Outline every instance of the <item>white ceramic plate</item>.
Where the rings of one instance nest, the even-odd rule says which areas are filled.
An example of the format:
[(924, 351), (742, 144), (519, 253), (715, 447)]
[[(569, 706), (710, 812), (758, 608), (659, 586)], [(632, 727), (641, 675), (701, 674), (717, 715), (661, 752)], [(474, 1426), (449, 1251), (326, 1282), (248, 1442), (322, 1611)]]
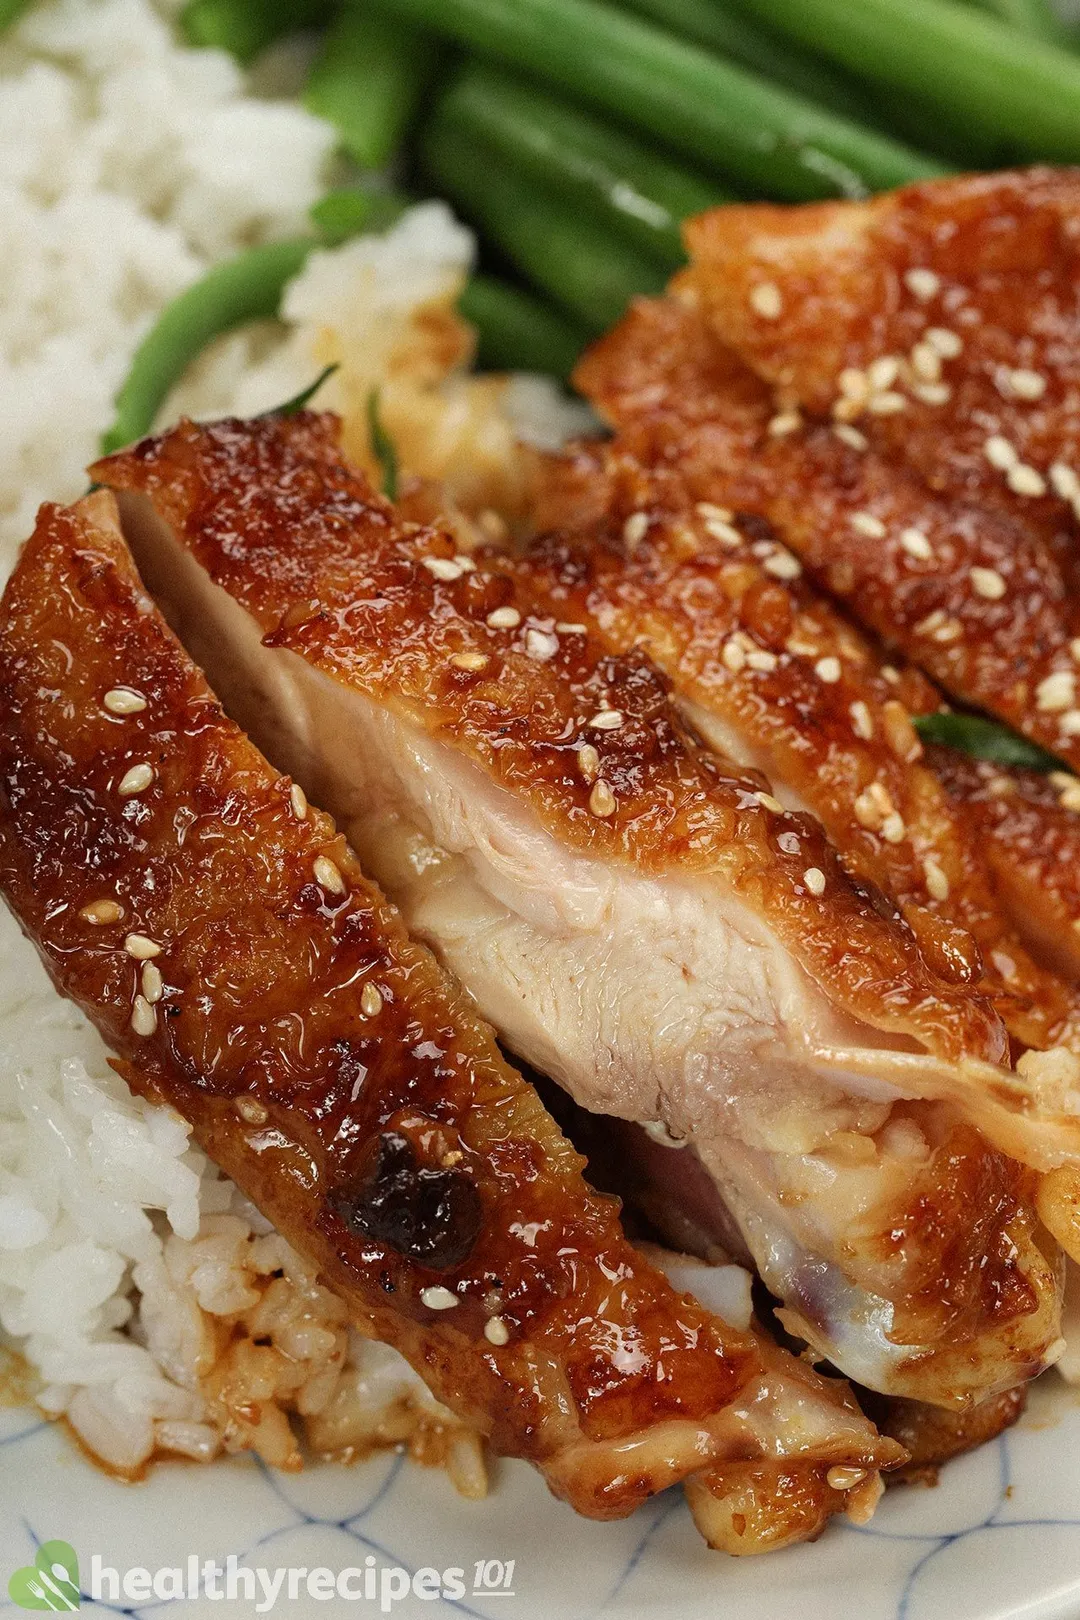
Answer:
[[(939, 1487), (890, 1490), (871, 1526), (859, 1530), (838, 1520), (818, 1544), (742, 1563), (712, 1554), (700, 1543), (678, 1491), (669, 1492), (627, 1522), (588, 1524), (551, 1498), (537, 1476), (522, 1464), (502, 1464), (486, 1503), (463, 1502), (443, 1475), (388, 1454), (353, 1468), (320, 1466), (298, 1476), (277, 1476), (249, 1461), (158, 1467), (144, 1485), (126, 1486), (104, 1477), (78, 1455), (63, 1432), (21, 1409), (0, 1410), (0, 1611), (15, 1618), (25, 1612), (6, 1601), (7, 1578), (48, 1538), (68, 1541), (79, 1554), (82, 1588), (87, 1593), (93, 1554), (116, 1570), (185, 1568), (192, 1555), (224, 1565), (229, 1552), (253, 1567), (297, 1569), (395, 1566), (463, 1569), (464, 1598), (424, 1600), (410, 1593), (389, 1611), (410, 1620), (462, 1613), (492, 1620), (641, 1620), (662, 1615), (684, 1620), (1031, 1620), (1077, 1620), (1080, 1615), (1080, 1398), (1052, 1375), (1034, 1390), (1028, 1414), (1015, 1430), (946, 1469)], [(191, 1620), (256, 1613), (254, 1601), (133, 1601), (120, 1602), (96, 1605), (84, 1597), (82, 1611), (156, 1615), (170, 1607)], [(270, 1612), (279, 1617), (381, 1613), (379, 1599), (317, 1601), (302, 1588), (295, 1602), (282, 1593)], [(514, 1560), (513, 1593), (474, 1591), (476, 1561)]]

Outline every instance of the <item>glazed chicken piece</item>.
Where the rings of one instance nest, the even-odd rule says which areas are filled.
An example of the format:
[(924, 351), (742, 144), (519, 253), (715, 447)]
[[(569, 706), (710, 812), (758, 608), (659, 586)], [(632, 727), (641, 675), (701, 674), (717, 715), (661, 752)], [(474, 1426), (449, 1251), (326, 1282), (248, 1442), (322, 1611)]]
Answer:
[(47, 506), (5, 593), (0, 628), (0, 883), (60, 989), (80, 1004), (118, 1055), (117, 1068), (138, 1092), (176, 1109), (194, 1125), (197, 1140), (346, 1301), (360, 1330), (398, 1347), (439, 1397), (506, 1453), (528, 1457), (579, 1511), (599, 1518), (625, 1515), (650, 1493), (710, 1465), (712, 1493), (697, 1512), (716, 1541), (725, 1489), (715, 1468), (737, 1458), (736, 1492), (747, 1455), (795, 1469), (805, 1510), (799, 1520), (781, 1503), (760, 1544), (812, 1534), (845, 1503), (865, 1512), (878, 1466), (903, 1459), (899, 1446), (877, 1437), (848, 1394), (753, 1333), (739, 1333), (670, 1286), (623, 1238), (615, 1204), (583, 1184), (580, 1159), (453, 985), (363, 875), (336, 828), (238, 732), (147, 597), (117, 528), (114, 498), (103, 491), (66, 510)]
[(642, 645), (663, 669), (689, 722), (720, 750), (766, 772), (785, 805), (814, 812), (853, 869), (898, 902), (931, 963), (979, 959), (954, 923), (974, 939), (982, 960), (981, 988), (992, 997), (1014, 1040), (1024, 1046), (1080, 1045), (1077, 993), (1059, 977), (1057, 954), (1029, 956), (987, 864), (986, 833), (955, 807), (925, 760), (909, 715), (937, 710), (941, 695), (910, 666), (886, 664), (879, 648), (807, 583), (802, 566), (759, 512), (741, 504), (760, 487), (752, 460), (745, 477), (730, 476), (723, 417), (731, 360), (680, 302), (641, 300), (579, 366), (578, 382), (619, 431), (614, 442), (587, 442), (550, 461), (536, 522), (554, 532), (533, 545), (524, 563), (534, 590), (562, 617), (583, 619), (610, 648)]
[(773, 519), (787, 540), (832, 589), (854, 596), (861, 617), (958, 696), (1004, 719), (1080, 769), (1078, 514), (1080, 510), (1080, 351), (1076, 342), (1080, 171), (1035, 169), (933, 182), (856, 204), (718, 209), (687, 224), (693, 267), (678, 283), (718, 336), (764, 380), (776, 422), (793, 424), (783, 452), (767, 452), (771, 479), (789, 477), (789, 490), (778, 487)]
[(775, 389), (784, 406), (799, 405), (817, 417), (856, 424), (872, 443), (901, 457), (934, 489), (1010, 512), (1064, 548), (1080, 501), (1080, 358), (1075, 339), (1080, 271), (1080, 169), (1039, 167), (930, 181), (865, 200), (792, 207), (753, 205), (715, 209), (688, 222), (685, 235), (693, 267), (685, 279), (720, 338)]
[(865, 625), (956, 697), (988, 710), (1080, 769), (1080, 707), (1075, 703), (1073, 646), (1080, 648), (1080, 599), (1057, 552), (1017, 516), (935, 493), (896, 458), (869, 447), (860, 427), (811, 419), (777, 408), (771, 391), (718, 339), (701, 311), (675, 299), (638, 303), (623, 323), (591, 350), (577, 369), (578, 386), (648, 464), (676, 459), (692, 497), (763, 519), (823, 588), (851, 609)]
[(894, 910), (850, 882), (815, 822), (785, 813), (762, 778), (700, 749), (683, 729), (652, 666), (639, 655), (609, 656), (575, 626), (538, 611), (506, 565), (478, 567), (436, 529), (404, 524), (339, 457), (331, 419), (307, 417), (179, 428), (96, 467), (95, 476), (120, 490), (124, 523), (144, 577), (240, 722), (333, 813), (417, 933), (435, 946), (512, 1048), (592, 1110), (636, 1121), (692, 1147), (720, 1189), (752, 1253), (804, 1339), (865, 1383), (954, 1405), (1033, 1374), (1057, 1336), (1058, 1262), (1043, 1251), (1031, 1210), (1035, 1177), (1000, 1151), (1043, 1169), (1071, 1159), (1079, 1143), (1071, 1087), (1003, 1070), (1004, 1031), (990, 1007), (962, 983), (933, 975)]
[(1080, 979), (1080, 782), (1069, 773), (1041, 773), (978, 761), (952, 748), (933, 746), (927, 749), (928, 761), (960, 813), (968, 819), (972, 838), (980, 841), (994, 872), (995, 885), (1040, 957), (1056, 962), (1062, 974)]

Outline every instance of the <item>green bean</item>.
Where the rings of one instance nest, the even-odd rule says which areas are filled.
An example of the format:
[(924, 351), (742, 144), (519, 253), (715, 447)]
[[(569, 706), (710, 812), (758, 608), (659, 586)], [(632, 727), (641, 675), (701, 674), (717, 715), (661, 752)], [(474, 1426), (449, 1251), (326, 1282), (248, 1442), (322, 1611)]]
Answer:
[(432, 75), (437, 53), (431, 36), (407, 29), (360, 2), (344, 6), (312, 68), (303, 97), (307, 109), (334, 125), (343, 149), (361, 168), (381, 168), (396, 152)]
[(1070, 39), (1069, 31), (1048, 0), (974, 0), (978, 6), (1016, 29), (1052, 44), (1068, 44)]
[(190, 44), (200, 47), (215, 47), (227, 51), (245, 65), (276, 39), (291, 32), (322, 26), (333, 13), (333, 0), (188, 0), (179, 17), (180, 28)]
[(685, 261), (679, 225), (683, 218), (730, 198), (698, 176), (681, 169), (637, 140), (487, 66), (470, 63), (439, 103), (438, 124), (481, 142), (525, 179), (544, 186), (604, 225), (621, 231), (670, 270)]
[(517, 287), (488, 275), (473, 275), (459, 299), (459, 310), (478, 330), (478, 362), (487, 369), (543, 372), (567, 380), (589, 336), (552, 308)]
[(818, 108), (814, 104), (628, 14), (592, 0), (418, 0), (380, 0), (394, 14), (437, 31), (562, 87), (697, 159), (712, 172), (728, 173), (752, 189), (791, 199), (852, 195), (942, 173), (938, 163), (890, 139)]
[(950, 747), (969, 756), (1007, 766), (1024, 768), (1044, 773), (1065, 768), (1058, 759), (1008, 727), (980, 716), (948, 712), (939, 712), (913, 717), (914, 727), (923, 741)]
[(310, 208), (309, 215), (326, 246), (335, 246), (363, 232), (379, 232), (391, 226), (409, 205), (409, 200), (399, 194), (355, 186), (329, 191)]
[(772, 34), (723, 0), (622, 0), (622, 4), (665, 28), (739, 64), (839, 114), (857, 121), (874, 122), (870, 99), (860, 87), (829, 64), (793, 48), (783, 35)]
[(1014, 146), (1017, 151), (1053, 162), (1080, 161), (1080, 63), (1074, 55), (1025, 35), (959, 0), (812, 0), (739, 0), (740, 5), (810, 48), (817, 49), (856, 72), (921, 98)]
[(30, 0), (0, 0), (0, 31), (12, 25), (27, 8)]
[(136, 352), (129, 374), (116, 398), (116, 417), (102, 440), (102, 453), (111, 453), (148, 432), (168, 392), (207, 343), (220, 334), (248, 321), (276, 315), (284, 286), (299, 271), (316, 242), (302, 238), (253, 248), (215, 267), (168, 305)]
[(659, 292), (665, 279), (657, 263), (586, 218), (577, 217), (543, 189), (523, 187), (516, 176), (501, 168), (489, 150), (434, 120), (425, 130), (422, 152), (428, 171), (440, 189), (478, 224), (525, 276), (593, 334), (601, 332), (621, 316), (629, 300), (637, 293)]

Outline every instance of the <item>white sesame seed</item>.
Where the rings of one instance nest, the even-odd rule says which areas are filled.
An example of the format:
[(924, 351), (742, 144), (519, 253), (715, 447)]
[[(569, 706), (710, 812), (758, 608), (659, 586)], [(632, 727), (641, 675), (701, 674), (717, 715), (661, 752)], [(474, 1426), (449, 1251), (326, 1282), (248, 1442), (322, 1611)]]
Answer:
[(913, 626), (913, 633), (922, 636), (932, 635), (946, 620), (946, 616), (943, 610), (936, 608)]
[(772, 282), (762, 282), (752, 287), (748, 295), (751, 307), (762, 318), (770, 320), (778, 319), (783, 309), (783, 301), (779, 288)]
[(1040, 372), (1026, 368), (1018, 368), (1007, 374), (1007, 385), (1012, 394), (1024, 400), (1036, 400), (1042, 397), (1047, 387), (1047, 380)]
[(560, 621), (555, 624), (555, 632), (559, 635), (583, 635), (587, 634), (587, 627), (584, 623), (572, 622), (564, 622)]
[(1074, 705), (1076, 697), (1076, 675), (1070, 671), (1055, 671), (1043, 679), (1036, 688), (1035, 696), (1037, 711), (1047, 713), (1065, 711)]
[(767, 432), (770, 437), (777, 438), (784, 437), (798, 431), (802, 426), (802, 416), (797, 410), (786, 410), (778, 413), (771, 418), (767, 425)]
[(592, 814), (601, 818), (605, 818), (613, 814), (618, 806), (615, 796), (610, 787), (601, 777), (595, 783), (592, 789), (589, 800), (589, 809)]
[(124, 939), (124, 950), (134, 959), (140, 961), (147, 961), (161, 954), (162, 949), (161, 945), (146, 935), (132, 931)]
[(715, 517), (705, 520), (704, 527), (708, 534), (729, 549), (735, 549), (743, 544), (743, 537), (739, 530), (727, 521)]
[(874, 724), (869, 708), (863, 700), (857, 700), (850, 705), (849, 711), (851, 718), (853, 730), (856, 736), (863, 740), (870, 740), (874, 734)]
[(631, 555), (644, 538), (648, 530), (650, 523), (649, 515), (641, 510), (633, 513), (628, 517), (623, 525), (622, 534), (623, 542)]
[(79, 915), (85, 920), (96, 926), (106, 925), (119, 921), (124, 915), (123, 907), (114, 900), (105, 898), (93, 901), (81, 908)]
[(900, 544), (905, 553), (917, 561), (928, 561), (932, 559), (933, 553), (931, 545), (926, 535), (921, 531), (913, 527), (902, 530), (900, 537)]
[(888, 683), (894, 685), (899, 684), (900, 678), (899, 672), (892, 665), (882, 665), (880, 672), (882, 678)]
[(802, 566), (799, 560), (789, 551), (777, 548), (762, 564), (764, 570), (773, 577), (783, 581), (790, 581), (802, 576)]
[(1056, 462), (1049, 467), (1049, 480), (1056, 494), (1063, 499), (1071, 502), (1080, 499), (1080, 480), (1073, 468), (1064, 463)]
[(853, 367), (845, 367), (837, 376), (837, 386), (842, 398), (854, 402), (862, 402), (870, 392), (870, 383), (867, 375), (863, 370)]
[(142, 993), (146, 1001), (152, 1005), (159, 1001), (163, 993), (163, 982), (161, 973), (155, 962), (145, 961), (141, 973), (141, 985)]
[(945, 617), (932, 634), (932, 639), (941, 644), (947, 644), (963, 637), (963, 627), (958, 619)]
[(313, 864), (313, 871), (316, 882), (324, 889), (331, 893), (338, 894), (344, 894), (346, 889), (345, 881), (336, 863), (326, 856), (317, 856)]
[(1080, 735), (1080, 709), (1073, 708), (1062, 714), (1059, 723), (1059, 728), (1062, 735), (1068, 737)]
[(771, 673), (777, 668), (778, 660), (777, 655), (767, 649), (759, 648), (751, 648), (746, 653), (746, 662), (748, 667), (758, 672)]
[(290, 787), (290, 807), (298, 820), (306, 819), (308, 808), (308, 803), (305, 793), (298, 783), (292, 783)]
[(147, 763), (140, 763), (130, 768), (120, 780), (117, 790), (120, 796), (125, 797), (133, 796), (146, 789), (153, 782), (155, 773), (152, 767)]
[(875, 358), (867, 368), (867, 379), (871, 391), (875, 393), (890, 389), (900, 372), (900, 360), (897, 356), (887, 355)]
[(370, 1018), (377, 1017), (383, 1009), (384, 999), (378, 987), (372, 982), (368, 981), (362, 987), (360, 998), (361, 1011), (364, 1016)]
[(860, 1484), (867, 1476), (867, 1470), (855, 1467), (842, 1465), (837, 1465), (832, 1467), (827, 1471), (826, 1480), (829, 1486), (836, 1491), (847, 1491)]
[(593, 729), (603, 731), (612, 731), (620, 729), (624, 721), (623, 711), (608, 708), (599, 711), (586, 723)]
[(484, 1329), (485, 1338), (492, 1344), (496, 1346), (504, 1346), (508, 1341), (510, 1336), (508, 1328), (503, 1318), (499, 1316), (492, 1316), (486, 1323)]
[(852, 449), (862, 452), (868, 448), (868, 441), (864, 434), (849, 424), (843, 423), (838, 423), (831, 428), (834, 436)]
[(1047, 490), (1046, 481), (1034, 467), (1021, 463), (1009, 469), (1006, 474), (1006, 482), (1013, 492), (1025, 497), (1039, 498), (1045, 495)]
[(812, 867), (803, 872), (803, 882), (812, 895), (819, 896), (823, 894), (826, 886), (825, 874), (818, 868)]
[(424, 1287), (420, 1292), (420, 1299), (424, 1306), (432, 1310), (439, 1311), (449, 1310), (458, 1306), (459, 1302), (458, 1296), (445, 1287), (439, 1285)]
[(1061, 789), (1059, 796), (1059, 803), (1063, 809), (1075, 813), (1080, 811), (1080, 780), (1073, 778), (1068, 785)]
[(985, 458), (996, 470), (1007, 471), (1019, 465), (1019, 455), (1012, 443), (1002, 435), (994, 434), (987, 438), (983, 447)]
[(952, 389), (948, 384), (941, 382), (921, 382), (912, 387), (911, 392), (920, 402), (933, 406), (940, 406), (948, 403), (952, 396)]
[(819, 679), (826, 684), (834, 684), (840, 680), (842, 672), (841, 660), (837, 657), (830, 655), (818, 660), (814, 666), (815, 672)]
[(871, 395), (867, 403), (867, 409), (871, 414), (881, 416), (895, 414), (906, 409), (908, 400), (901, 393), (891, 390), (888, 390)]
[(147, 699), (137, 690), (126, 687), (115, 687), (106, 692), (103, 699), (103, 705), (110, 713), (121, 716), (141, 712), (147, 708)]
[(600, 761), (598, 750), (591, 744), (586, 743), (581, 745), (577, 750), (577, 762), (580, 773), (586, 782), (590, 783), (594, 781), (599, 771)]
[(466, 650), (452, 655), (449, 661), (456, 668), (469, 672), (476, 672), (486, 668), (490, 661), (488, 654), (477, 651)]
[(1075, 638), (1069, 642), (1070, 655), (1075, 661), (1080, 662), (1080, 638)]
[(426, 557), (422, 559), (423, 565), (436, 579), (445, 582), (452, 582), (460, 578), (462, 574), (470, 570), (463, 566), (464, 559), (456, 558)]
[(918, 378), (925, 382), (933, 383), (940, 381), (942, 365), (941, 356), (933, 346), (923, 341), (913, 346), (910, 357), (912, 367)]
[(724, 643), (721, 650), (721, 659), (725, 667), (732, 673), (740, 673), (745, 666), (746, 660), (746, 651), (739, 641), (730, 636)]
[(134, 997), (130, 1026), (135, 1034), (147, 1038), (155, 1032), (157, 1025), (157, 1015), (155, 1010), (141, 993)]
[(869, 538), (883, 539), (887, 532), (885, 524), (875, 516), (865, 511), (857, 511), (851, 515), (849, 520), (852, 528), (862, 535)]
[(987, 782), (987, 791), (990, 796), (1000, 798), (1010, 795), (1014, 790), (1015, 785), (1012, 779), (1003, 775), (997, 775)]
[(939, 293), (941, 285), (939, 276), (932, 269), (921, 267), (913, 267), (904, 273), (903, 279), (906, 287), (920, 302), (929, 302)]
[(906, 835), (906, 827), (903, 819), (898, 812), (894, 811), (883, 820), (880, 830), (881, 837), (888, 843), (896, 845), (903, 841)]
[(521, 615), (517, 607), (506, 605), (493, 610), (486, 616), (486, 624), (493, 629), (513, 629), (519, 626), (521, 621)]
[(927, 890), (931, 897), (942, 902), (948, 899), (950, 891), (949, 881), (947, 875), (938, 863), (932, 857), (928, 857), (923, 860), (923, 869), (925, 877)]
[(525, 637), (525, 652), (533, 661), (544, 662), (549, 661), (557, 653), (559, 645), (557, 636), (549, 632), (529, 627)]
[(950, 359), (956, 358), (961, 354), (963, 347), (963, 341), (957, 333), (947, 328), (939, 327), (930, 327), (925, 334), (925, 339), (943, 358)]
[(705, 521), (716, 520), (723, 523), (731, 523), (734, 513), (729, 509), (707, 501), (697, 502), (695, 509), (697, 514)]
[(968, 571), (972, 586), (976, 594), (987, 600), (994, 601), (1000, 600), (1006, 593), (1006, 582), (1000, 573), (992, 568), (975, 566)]
[(784, 814), (783, 805), (771, 794), (767, 792), (756, 792), (755, 797), (760, 805), (765, 809), (774, 814)]

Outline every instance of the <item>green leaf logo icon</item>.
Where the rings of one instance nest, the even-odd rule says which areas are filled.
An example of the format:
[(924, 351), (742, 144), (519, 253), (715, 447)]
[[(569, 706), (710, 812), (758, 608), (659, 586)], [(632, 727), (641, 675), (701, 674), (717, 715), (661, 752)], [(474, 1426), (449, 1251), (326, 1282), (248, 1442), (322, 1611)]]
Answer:
[(8, 1585), (9, 1596), (17, 1606), (27, 1610), (69, 1612), (80, 1607), (80, 1592), (78, 1558), (73, 1548), (65, 1541), (51, 1540), (40, 1545), (33, 1566), (24, 1567), (13, 1574)]

